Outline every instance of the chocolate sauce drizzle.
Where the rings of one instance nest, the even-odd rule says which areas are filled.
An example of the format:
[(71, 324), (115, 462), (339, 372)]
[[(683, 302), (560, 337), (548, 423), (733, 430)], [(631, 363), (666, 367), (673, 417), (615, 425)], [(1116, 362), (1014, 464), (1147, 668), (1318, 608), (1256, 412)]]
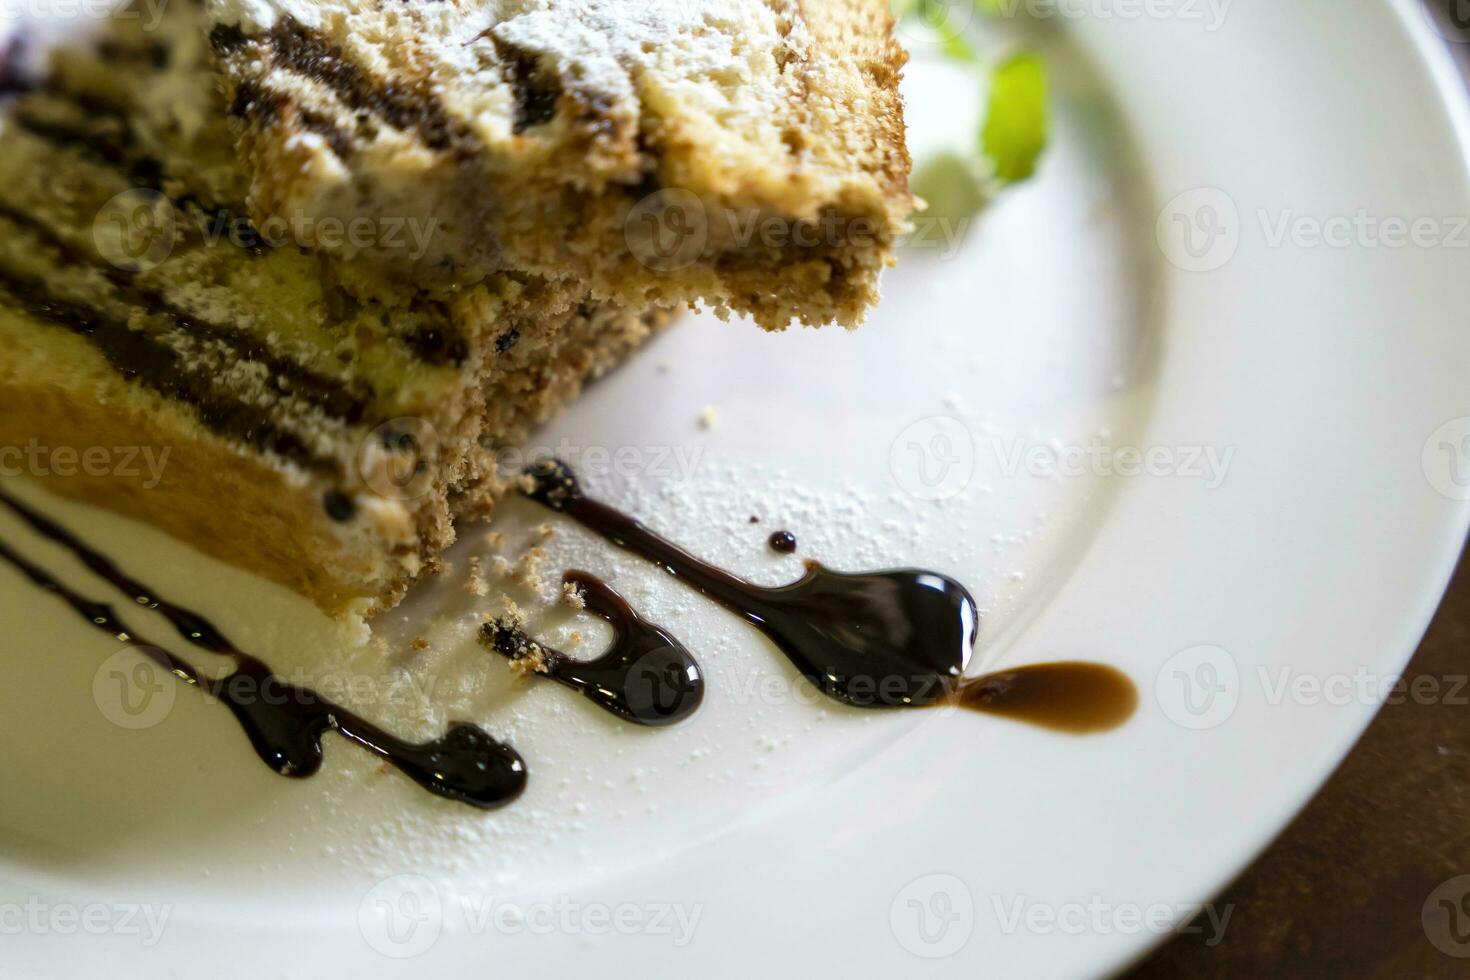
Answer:
[[(619, 546), (646, 558), (746, 619), (776, 644), (806, 678), (831, 698), (862, 708), (953, 705), (1074, 734), (1103, 731), (1120, 725), (1135, 712), (1139, 695), (1132, 681), (1112, 667), (1088, 662), (1061, 662), (1001, 670), (975, 679), (962, 678), (980, 627), (978, 609), (964, 586), (936, 572), (908, 568), (858, 574), (835, 572), (809, 560), (805, 576), (785, 587), (758, 587), (692, 556), (625, 514), (585, 497), (570, 470), (555, 460), (532, 466), (530, 497), (581, 522)], [(330, 730), (379, 757), (434, 794), (486, 810), (504, 805), (523, 793), (528, 774), (517, 752), (471, 723), (453, 722), (442, 737), (419, 745), (401, 739), (311, 691), (285, 682), (260, 660), (239, 650), (206, 618), (161, 597), (56, 522), (1, 490), (0, 501), (41, 536), (66, 548), (93, 573), (170, 623), (187, 643), (234, 660), (234, 671), (216, 680), (132, 630), (111, 606), (74, 591), (0, 540), (0, 556), (37, 586), (61, 599), (97, 629), (132, 647), (180, 680), (227, 704), (260, 758), (282, 776), (312, 776), (323, 764), (322, 734)], [(488, 624), (481, 630), (484, 643), (513, 660), (536, 657), (536, 672), (574, 689), (605, 710), (635, 724), (665, 727), (690, 716), (703, 701), (704, 673), (685, 647), (663, 629), (645, 620), (611, 588), (586, 572), (568, 571), (563, 579), (584, 597), (585, 607), (615, 627), (612, 648), (594, 660), (580, 661), (533, 641), (507, 622)]]
[(530, 467), (532, 500), (574, 518), (617, 545), (651, 561), (742, 617), (767, 636), (809, 680), (831, 698), (860, 707), (908, 707), (939, 703), (959, 684), (979, 630), (979, 614), (972, 597), (961, 584), (939, 573), (915, 569), (900, 569), (854, 574), (833, 571), (809, 560), (804, 577), (780, 588), (757, 586), (699, 559), (619, 511), (586, 497), (568, 467), (551, 459)]
[(141, 637), (118, 616), (112, 606), (80, 595), (0, 541), (0, 558), (14, 566), (34, 584), (64, 601), (96, 628), (129, 645), (184, 682), (227, 704), (261, 759), (280, 775), (299, 778), (316, 774), (323, 762), (322, 734), (332, 730), (395, 767), (431, 793), (484, 809), (499, 807), (521, 795), (528, 775), (523, 761), (512, 747), (497, 741), (473, 723), (454, 722), (442, 737), (422, 744), (408, 743), (308, 689), (289, 684), (274, 674), (265, 663), (237, 649), (205, 617), (164, 600), (65, 529), (1, 490), (0, 501), (42, 536), (70, 550), (90, 570), (131, 597), (137, 605), (160, 613), (191, 645), (233, 658), (236, 670), (215, 680), (199, 672), (193, 665)]
[(503, 620), (484, 624), (481, 630), (482, 643), (513, 661), (534, 658), (534, 672), (575, 690), (606, 711), (635, 724), (653, 727), (669, 726), (690, 716), (702, 703), (705, 688), (702, 669), (686, 648), (664, 629), (645, 620), (610, 586), (588, 573), (576, 570), (565, 573), (563, 582), (575, 586), (584, 599), (586, 609), (607, 621), (616, 630), (610, 649), (592, 661), (581, 661), (529, 638), (521, 629)]
[(616, 545), (645, 558), (747, 620), (770, 639), (811, 683), (831, 698), (862, 708), (953, 705), (1071, 733), (1101, 731), (1122, 724), (1136, 709), (1137, 693), (1132, 681), (1114, 668), (1088, 662), (1065, 662), (1010, 669), (971, 679), (962, 678), (978, 634), (979, 614), (973, 599), (963, 585), (940, 573), (912, 568), (853, 574), (832, 571), (814, 561), (806, 561), (806, 575), (787, 586), (765, 587), (752, 584), (693, 556), (630, 517), (584, 495), (572, 471), (558, 460), (545, 460), (529, 468), (531, 498), (586, 525)]

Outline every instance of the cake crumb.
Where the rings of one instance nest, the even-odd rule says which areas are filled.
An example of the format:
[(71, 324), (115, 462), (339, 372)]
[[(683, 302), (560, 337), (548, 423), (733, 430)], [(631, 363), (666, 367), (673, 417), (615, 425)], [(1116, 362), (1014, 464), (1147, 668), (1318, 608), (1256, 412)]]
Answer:
[(701, 411), (697, 421), (698, 427), (703, 430), (709, 430), (715, 427), (718, 420), (718, 414), (716, 410), (713, 406), (707, 406)]
[(476, 557), (470, 557), (468, 561), (469, 571), (464, 584), (466, 590), (471, 596), (480, 597), (486, 596), (489, 591), (489, 587), (483, 576), (480, 559)]
[(549, 523), (543, 523), (537, 527), (537, 534), (543, 539), (548, 539), (554, 536), (556, 532), (554, 526)]
[(527, 550), (516, 565), (515, 578), (537, 592), (542, 592), (541, 567), (547, 554), (542, 548), (533, 546)]
[(422, 651), (427, 650), (431, 647), (429, 642), (424, 636), (418, 636), (413, 639), (410, 646), (417, 651)]
[(511, 671), (519, 677), (527, 678), (539, 673), (543, 674), (548, 673), (545, 654), (538, 645), (530, 644), (525, 654), (511, 659), (507, 662)]
[(525, 678), (537, 673), (549, 673), (547, 650), (523, 633), (519, 620), (506, 616), (486, 624), (480, 631), (479, 638), (482, 644), (508, 658), (508, 666), (517, 678)]
[(568, 641), (568, 646), (580, 646), (584, 639), (583, 634), (578, 630), (574, 630), (569, 634)]
[(485, 533), (483, 540), (485, 545), (493, 551), (499, 551), (503, 550), (505, 543), (505, 536), (503, 532), (495, 531), (489, 531)]
[(502, 596), (503, 613), (501, 618), (506, 626), (513, 628), (521, 628), (525, 622), (524, 614), (515, 601), (510, 596)]
[(465, 582), (465, 591), (477, 599), (481, 599), (490, 595), (490, 585), (479, 573), (479, 568), (470, 573)]
[(564, 605), (576, 610), (583, 610), (586, 606), (585, 596), (580, 587), (575, 582), (564, 582), (562, 587), (561, 600)]

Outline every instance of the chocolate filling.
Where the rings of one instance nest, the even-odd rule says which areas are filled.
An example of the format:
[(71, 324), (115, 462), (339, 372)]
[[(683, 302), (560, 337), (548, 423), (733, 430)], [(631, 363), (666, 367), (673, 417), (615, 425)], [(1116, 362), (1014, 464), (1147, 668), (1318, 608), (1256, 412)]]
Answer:
[(249, 39), (238, 25), (228, 25), (220, 24), (212, 28), (209, 35), (210, 47), (218, 54), (225, 55), (235, 52), (244, 46)]
[(362, 420), (370, 401), (370, 395), (312, 371), (293, 361), (273, 355), (264, 345), (228, 326), (199, 320), (153, 291), (137, 287), (128, 272), (108, 265), (104, 267), (57, 235), (47, 226), (24, 213), (0, 203), (0, 217), (22, 228), (59, 253), (63, 262), (72, 267), (97, 267), (118, 290), (118, 299), (130, 306), (159, 313), (192, 335), (229, 346), (238, 359), (262, 362), (268, 368), (273, 386), (279, 394), (300, 397), (330, 416), (354, 425)]
[(338, 461), (317, 455), (294, 434), (280, 428), (262, 408), (220, 396), (213, 391), (208, 379), (190, 371), (180, 353), (151, 335), (134, 329), (98, 310), (53, 296), (40, 281), (16, 277), (0, 268), (0, 293), (15, 307), (34, 317), (88, 339), (120, 374), (164, 396), (192, 406), (203, 424), (215, 433), (283, 457), (314, 472), (337, 473)]
[(520, 135), (530, 128), (550, 122), (555, 116), (562, 89), (558, 80), (541, 70), (534, 55), (490, 34), (491, 39), (506, 69), (506, 80), (511, 86), (515, 104), (512, 130), (515, 135)]
[[(130, 123), (113, 107), (98, 104), (96, 108), (89, 107), (87, 99), (73, 94), (54, 93), (71, 101), (88, 119), (87, 123), (77, 124), (41, 119), (28, 112), (20, 111), (12, 117), (19, 126), (35, 137), (59, 149), (72, 151), (90, 162), (122, 172), (134, 186), (168, 196), (163, 185), (166, 170), (162, 163), (140, 152), (136, 147)], [(225, 207), (208, 205), (192, 194), (169, 198), (180, 212), (197, 211), (216, 228), (251, 228), (248, 220)], [(250, 236), (251, 242), (247, 250), (259, 256), (268, 247), (256, 233)]]
[[(285, 17), (269, 33), (268, 38), (276, 63), (298, 74), (318, 82), (332, 90), (349, 109), (375, 114), (400, 130), (417, 132), (427, 146), (436, 150), (454, 149), (468, 152), (474, 140), (465, 128), (453, 120), (434, 96), (426, 91), (376, 79), (350, 60), (339, 47), (291, 17)], [(234, 39), (227, 34), (223, 39), (227, 45)]]
[[(238, 85), (228, 110), (230, 116), (251, 121), (262, 127), (272, 126), (291, 111), (292, 104), (286, 95), (268, 90), (253, 81), (247, 80)], [(350, 137), (335, 126), (330, 119), (312, 110), (297, 108), (294, 118), (302, 128), (323, 137), (336, 155), (344, 160), (350, 157), (353, 149)]]
[(338, 490), (328, 490), (323, 497), (323, 508), (330, 518), (340, 523), (349, 521), (356, 515), (357, 509), (355, 501), (348, 495)]

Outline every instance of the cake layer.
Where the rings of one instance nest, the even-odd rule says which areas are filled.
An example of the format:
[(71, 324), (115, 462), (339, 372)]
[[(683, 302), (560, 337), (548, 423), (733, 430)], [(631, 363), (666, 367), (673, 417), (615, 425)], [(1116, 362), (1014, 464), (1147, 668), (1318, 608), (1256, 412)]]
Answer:
[[(88, 336), (54, 326), (49, 317), (17, 309), (12, 297), (0, 294), (0, 448), (6, 468), (29, 473), (57, 492), (150, 522), (216, 557), (298, 590), (329, 612), (367, 615), (394, 604), (411, 582), (434, 567), (439, 553), (454, 539), (453, 519), (484, 519), (505, 484), (494, 468), (494, 447), (519, 444), (531, 427), (576, 397), (584, 383), (634, 350), (662, 320), (607, 310), (578, 320), (566, 331), (578, 339), (570, 352), (546, 352), (485, 388), (489, 422), (478, 430), (485, 447), (468, 449), (459, 466), (443, 465), (448, 453), (432, 443), (432, 431), (406, 419), (400, 430), (352, 427), (334, 445), (352, 455), (320, 466), (301, 465), (222, 433), (202, 420), (196, 405), (129, 379)], [(382, 469), (369, 468), (376, 451)]]
[(857, 323), (877, 295), (877, 279), (913, 207), (898, 83), (903, 60), (885, 0), (690, 0), (678, 3), (630, 3), (623, 0), (512, 0), (490, 5), (463, 0), (407, 4), (394, 0), (207, 0), (227, 95), (249, 175), (252, 218), (432, 218), (440, 233), (420, 256), (366, 244), (317, 242), (314, 248), (383, 270), (379, 290), (398, 284), (444, 288), (506, 270), (590, 285), (595, 296), (635, 307), (693, 301), (752, 313), (765, 327), (782, 328), (792, 321)]
[(243, 217), (243, 182), (234, 166), (194, 4), (174, 5), (158, 33), (141, 33), (133, 19), (111, 23), (98, 41), (57, 53), (50, 77), (0, 110), (0, 449), (68, 459), (115, 454), (158, 461), (158, 467), (28, 465), (25, 469), (65, 493), (150, 521), (208, 552), (296, 589), (330, 611), (368, 613), (393, 604), (454, 538), (454, 517), (484, 517), (502, 485), (490, 455), (577, 395), (583, 382), (623, 357), (667, 317), (634, 314), (528, 277), (494, 276), (441, 297), (413, 296), (390, 305), (351, 295), (331, 267), (289, 235), (277, 241)]

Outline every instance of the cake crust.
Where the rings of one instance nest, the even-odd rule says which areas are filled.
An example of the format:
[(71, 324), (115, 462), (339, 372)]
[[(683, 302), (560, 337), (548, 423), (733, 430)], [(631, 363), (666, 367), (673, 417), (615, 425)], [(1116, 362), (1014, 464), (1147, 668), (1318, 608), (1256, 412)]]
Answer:
[(443, 230), (433, 251), (414, 260), (380, 250), (326, 247), (344, 260), (375, 263), (390, 280), (446, 287), (505, 270), (585, 283), (596, 297), (635, 307), (694, 301), (751, 314), (769, 329), (792, 322), (856, 324), (876, 298), (878, 280), (913, 208), (898, 82), (905, 59), (884, 0), (699, 0), (634, 4), (616, 0), (514, 0), (491, 6), (460, 0), (408, 5), (391, 0), (208, 0), (212, 41), (249, 176), (251, 214), (258, 221), (285, 215), (386, 218), (408, 214), (433, 215)]

